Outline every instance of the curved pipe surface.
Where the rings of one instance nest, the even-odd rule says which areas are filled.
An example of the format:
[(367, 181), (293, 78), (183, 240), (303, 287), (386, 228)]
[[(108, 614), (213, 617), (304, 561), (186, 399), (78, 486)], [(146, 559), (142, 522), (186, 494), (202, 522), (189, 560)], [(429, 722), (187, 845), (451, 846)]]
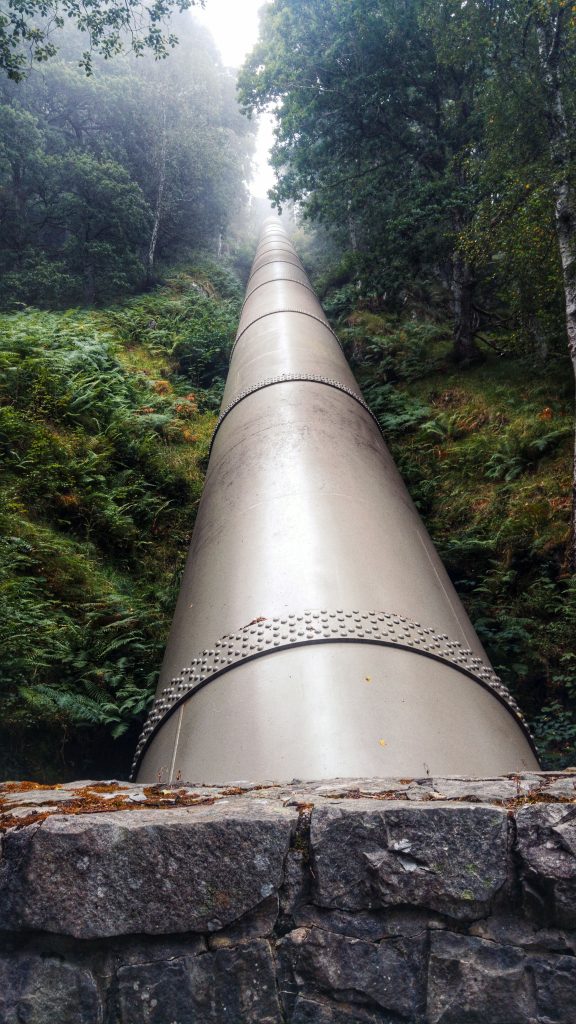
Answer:
[(262, 231), (244, 302), (198, 515), (153, 709), (143, 731), (135, 762), (139, 782), (187, 780), (207, 783), (395, 775), (498, 774), (539, 767), (520, 709), (495, 675), (414, 506), (287, 235), (275, 222)]

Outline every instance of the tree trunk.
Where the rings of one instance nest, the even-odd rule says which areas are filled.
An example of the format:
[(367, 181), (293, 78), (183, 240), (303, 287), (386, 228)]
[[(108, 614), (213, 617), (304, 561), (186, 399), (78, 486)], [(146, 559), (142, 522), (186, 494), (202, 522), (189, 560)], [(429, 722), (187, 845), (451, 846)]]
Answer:
[(154, 215), (147, 260), (146, 277), (146, 285), (150, 284), (152, 280), (153, 270), (162, 214), (163, 200), (166, 182), (166, 157), (167, 151), (166, 110), (165, 103), (163, 103), (162, 112), (162, 124), (160, 146), (158, 174), (158, 185)]
[(352, 203), (350, 199), (347, 204), (348, 214), (348, 228), (349, 240), (352, 252), (355, 253), (358, 251), (358, 241), (355, 221), (351, 211)]
[(83, 298), (85, 306), (93, 306), (96, 294), (96, 287), (95, 270), (92, 256), (89, 249), (90, 235), (89, 225), (85, 222), (82, 226), (80, 234)]
[(470, 265), (460, 253), (456, 252), (453, 257), (452, 264), (452, 281), (451, 288), (452, 292), (454, 324), (453, 329), (453, 336), (454, 346), (453, 353), (455, 361), (461, 364), (467, 364), (478, 361), (481, 357), (475, 341), (473, 296), (475, 281)]
[(89, 261), (84, 263), (83, 272), (83, 292), (84, 304), (87, 306), (91, 306), (94, 304), (96, 291), (95, 284), (95, 277), (93, 264)]
[[(565, 302), (566, 326), (569, 353), (576, 384), (576, 196), (572, 181), (572, 148), (562, 89), (561, 56), (566, 9), (560, 6), (555, 15), (545, 19), (541, 17), (536, 18), (536, 30), (541, 74), (546, 98), (546, 110), (550, 150), (553, 172), (553, 187), (555, 202), (555, 224), (561, 262)], [(576, 573), (576, 432), (575, 442), (572, 484), (571, 532), (568, 558), (570, 570)]]

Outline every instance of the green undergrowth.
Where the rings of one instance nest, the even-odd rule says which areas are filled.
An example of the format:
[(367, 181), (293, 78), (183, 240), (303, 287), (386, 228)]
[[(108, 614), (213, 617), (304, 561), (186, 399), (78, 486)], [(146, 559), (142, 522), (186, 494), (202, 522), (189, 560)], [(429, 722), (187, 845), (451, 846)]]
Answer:
[[(553, 768), (576, 764), (576, 581), (567, 571), (574, 420), (572, 375), (568, 356), (560, 355), (540, 365), (520, 354), (497, 355), (491, 348), (482, 364), (459, 370), (450, 360), (451, 341), (446, 324), (385, 317), (362, 309), (339, 325), (340, 337), (369, 403), (378, 416), (396, 462), (495, 667), (531, 720), (546, 767)], [(506, 349), (507, 338), (493, 339), (497, 349)]]
[(0, 776), (45, 779), (126, 773), (140, 724), (152, 697), (202, 486), (207, 456), (243, 291), (231, 271), (200, 256), (193, 263), (175, 270), (162, 288), (109, 310), (48, 313), (31, 309), (0, 317), (0, 650)]
[[(223, 266), (201, 257), (172, 271), (164, 286), (112, 309), (44, 313), (31, 309), (0, 317), (0, 776), (54, 779), (125, 776), (142, 722), (154, 690), (202, 486), (209, 447), (243, 295), (236, 277)], [(568, 358), (560, 354), (540, 365), (513, 350), (500, 358), (491, 348), (482, 364), (458, 370), (451, 361), (447, 325), (424, 318), (390, 317), (361, 308), (336, 324), (348, 358), (380, 422), (398, 466), (496, 668), (532, 721), (547, 768), (576, 764), (576, 584), (566, 571), (573, 435), (573, 386)], [(512, 347), (509, 337), (491, 338), (496, 350)]]

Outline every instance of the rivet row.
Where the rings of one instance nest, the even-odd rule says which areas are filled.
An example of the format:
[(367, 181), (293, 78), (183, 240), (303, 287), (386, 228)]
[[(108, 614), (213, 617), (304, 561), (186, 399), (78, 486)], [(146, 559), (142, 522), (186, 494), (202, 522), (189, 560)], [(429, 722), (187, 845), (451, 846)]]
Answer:
[(218, 430), (223, 422), (232, 410), (246, 398), (262, 389), (278, 384), (289, 382), (310, 382), (325, 385), (340, 391), (351, 397), (368, 412), (380, 430), (380, 426), (376, 417), (364, 400), (359, 394), (337, 380), (317, 375), (288, 373), (264, 379), (241, 391), (236, 397), (223, 411), (220, 415), (213, 432), (209, 448), (209, 456), (210, 456)]
[(315, 609), (250, 623), (235, 633), (223, 636), (213, 646), (200, 653), (166, 686), (155, 700), (140, 737), (133, 765), (133, 775), (147, 744), (162, 722), (175, 706), (222, 671), (265, 653), (310, 643), (349, 641), (360, 641), (410, 650), (450, 664), (491, 690), (503, 701), (531, 738), (525, 719), (518, 705), (492, 668), (471, 651), (447, 636), (395, 613)]

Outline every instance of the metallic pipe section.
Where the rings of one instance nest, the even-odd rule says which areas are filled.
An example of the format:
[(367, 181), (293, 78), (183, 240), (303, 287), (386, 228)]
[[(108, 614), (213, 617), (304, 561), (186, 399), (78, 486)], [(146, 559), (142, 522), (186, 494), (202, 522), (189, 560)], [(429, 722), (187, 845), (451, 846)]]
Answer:
[(161, 674), (157, 696), (137, 749), (135, 769), (139, 782), (184, 780), (211, 783), (344, 777), (501, 774), (539, 767), (533, 745), (518, 707), (495, 674), (427, 534), (288, 237), (276, 222), (268, 222), (262, 232), (246, 293), (193, 538)]

